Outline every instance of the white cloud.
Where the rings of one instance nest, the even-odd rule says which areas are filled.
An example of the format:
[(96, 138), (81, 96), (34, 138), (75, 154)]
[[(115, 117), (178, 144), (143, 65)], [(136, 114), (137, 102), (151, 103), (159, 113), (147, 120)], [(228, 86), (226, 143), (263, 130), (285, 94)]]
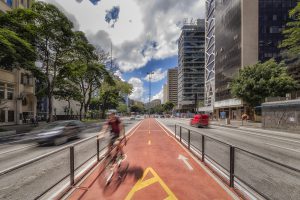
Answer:
[(119, 77), (122, 81), (125, 81), (122, 76), (122, 72), (121, 74), (120, 70), (117, 70), (114, 74), (114, 75)]
[[(157, 68), (154, 72), (153, 70), (153, 74), (151, 74), (151, 82), (157, 82), (164, 79), (167, 75), (167, 71), (162, 71), (162, 70), (160, 67), (158, 70)], [(144, 80), (149, 81), (149, 78), (150, 74), (148, 74), (145, 78), (144, 76)]]
[[(177, 41), (181, 31), (178, 25), (186, 18), (204, 18), (204, 11), (205, 1), (193, 0), (186, 0), (182, 1), (176, 0), (153, 0), (149, 1), (133, 0), (101, 0), (97, 5), (93, 5), (90, 1), (83, 1), (80, 3), (74, 0), (56, 1), (64, 8), (65, 12), (72, 13), (78, 23), (78, 27), (83, 31), (87, 33), (88, 39), (95, 45), (99, 45), (109, 53), (111, 41), (113, 45), (113, 56), (116, 58), (122, 72), (127, 72), (144, 67), (150, 59), (163, 59), (168, 57), (177, 55)], [(112, 29), (105, 21), (105, 11), (112, 8), (114, 6), (120, 6), (120, 11), (119, 20)], [(53, 2), (53, 0), (45, 0), (43, 1)]]
[(133, 91), (132, 94), (128, 97), (134, 100), (136, 100), (143, 101), (144, 89), (142, 80), (136, 77), (133, 77), (129, 79), (128, 83), (133, 85)]
[(153, 96), (151, 100), (158, 99), (160, 99), (163, 103), (163, 88), (159, 91), (161, 92), (159, 92), (155, 95)]

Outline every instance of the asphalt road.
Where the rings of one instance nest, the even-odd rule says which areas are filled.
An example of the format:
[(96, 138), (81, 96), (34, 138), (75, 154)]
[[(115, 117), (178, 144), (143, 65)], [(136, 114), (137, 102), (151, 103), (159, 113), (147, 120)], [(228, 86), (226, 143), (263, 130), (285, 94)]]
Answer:
[[(0, 176), (0, 199), (15, 200), (19, 199), (25, 200), (33, 199), (64, 177), (69, 175), (70, 168), (69, 161), (69, 148), (58, 153), (56, 153), (46, 158), (44, 158), (34, 163), (4, 175)], [(54, 151), (58, 149), (87, 138), (96, 135), (99, 131), (101, 127), (98, 127), (84, 130), (80, 139), (68, 142), (68, 143), (58, 146), (39, 146), (32, 142), (24, 143), (17, 143), (0, 145), (0, 172), (16, 165)], [(92, 139), (75, 146), (75, 168), (79, 167), (86, 160), (96, 154), (96, 139)], [(136, 124), (140, 120), (124, 120), (125, 130), (128, 130)], [(106, 139), (100, 142), (100, 149), (105, 147), (107, 143)]]
[[(298, 169), (300, 169), (300, 140), (296, 140), (295, 138), (288, 138), (285, 136), (274, 136), (263, 133), (222, 127), (213, 126), (209, 128), (191, 128), (191, 143), (194, 149), (198, 149), (201, 150), (202, 140), (200, 133), (204, 134), (208, 136), (243, 149)], [(278, 199), (296, 200), (300, 199), (300, 173), (282, 167), (249, 154), (243, 151), (236, 149), (235, 154), (235, 175), (255, 189), (270, 199)], [(226, 174), (228, 174), (230, 162), (229, 161), (229, 146), (208, 138), (205, 141), (205, 153), (220, 165), (219, 169)], [(175, 131), (175, 124), (183, 124), (188, 125), (189, 120), (183, 119), (158, 119), (172, 131)], [(188, 138), (188, 132), (186, 129), (182, 129), (182, 137), (186, 142)]]

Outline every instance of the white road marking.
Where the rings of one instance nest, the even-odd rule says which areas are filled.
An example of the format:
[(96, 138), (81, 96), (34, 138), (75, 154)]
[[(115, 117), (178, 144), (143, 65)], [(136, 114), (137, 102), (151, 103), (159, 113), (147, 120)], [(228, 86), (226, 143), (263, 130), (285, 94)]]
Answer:
[(180, 154), (179, 153), (178, 159), (183, 161), (186, 166), (187, 166), (190, 171), (194, 170), (193, 169), (193, 168), (188, 161), (188, 160), (189, 159), (184, 156)]
[(36, 147), (38, 145), (36, 144), (31, 144), (33, 145), (29, 145), (19, 148), (10, 150), (2, 152), (0, 152), (0, 155), (2, 155), (14, 152), (22, 150), (33, 147)]
[(297, 152), (295, 153), (300, 153), (300, 151), (298, 151), (294, 149), (284, 147), (272, 144), (268, 143), (264, 143), (264, 144), (275, 147), (290, 151)]

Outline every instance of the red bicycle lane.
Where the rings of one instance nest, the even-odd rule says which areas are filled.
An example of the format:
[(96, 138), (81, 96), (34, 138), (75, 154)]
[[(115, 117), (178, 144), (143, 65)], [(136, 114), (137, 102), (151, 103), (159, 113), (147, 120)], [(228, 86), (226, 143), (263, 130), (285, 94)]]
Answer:
[(178, 199), (195, 200), (202, 199), (206, 200), (217, 199), (239, 199), (234, 193), (228, 189), (226, 185), (218, 182), (205, 171), (182, 146), (171, 137), (166, 132), (158, 123), (155, 119), (144, 119), (133, 132), (124, 150), (127, 156), (125, 162), (129, 164), (126, 177), (120, 184), (114, 185), (104, 186), (101, 176), (102, 166), (98, 165), (94, 171), (72, 192), (68, 199), (80, 199), (89, 200), (98, 199), (119, 200), (123, 199), (128, 200), (132, 199), (143, 200), (149, 200), (164, 199), (173, 200)]

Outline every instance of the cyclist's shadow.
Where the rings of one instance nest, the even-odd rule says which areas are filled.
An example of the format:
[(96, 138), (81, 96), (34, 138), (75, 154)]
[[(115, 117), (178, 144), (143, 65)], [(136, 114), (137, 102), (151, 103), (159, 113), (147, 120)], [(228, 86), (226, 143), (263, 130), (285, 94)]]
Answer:
[(130, 165), (126, 162), (123, 162), (122, 166), (119, 167), (121, 168), (117, 171), (119, 172), (115, 174), (114, 175), (111, 182), (108, 184), (103, 183), (103, 179), (99, 179), (101, 185), (103, 185), (103, 193), (105, 196), (109, 196), (113, 194), (119, 187), (122, 183), (128, 180), (131, 184), (131, 182), (135, 183), (143, 176), (144, 170), (142, 167), (136, 166), (128, 166)]

